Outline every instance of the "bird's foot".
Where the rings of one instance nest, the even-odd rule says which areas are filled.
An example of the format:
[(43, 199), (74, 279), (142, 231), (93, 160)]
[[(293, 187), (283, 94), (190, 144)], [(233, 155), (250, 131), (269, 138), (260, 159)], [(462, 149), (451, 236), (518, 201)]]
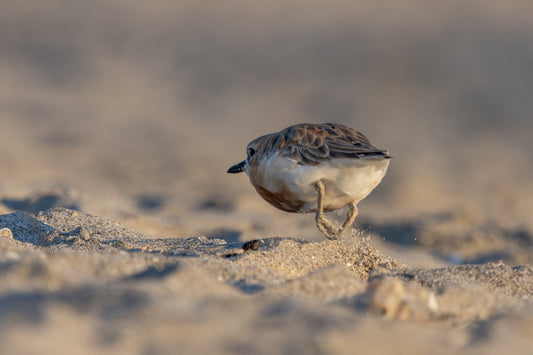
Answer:
[(348, 204), (349, 210), (346, 218), (344, 222), (341, 227), (336, 227), (325, 217), (323, 209), (323, 205), (325, 194), (325, 188), (323, 183), (320, 180), (315, 183), (315, 187), (318, 193), (318, 201), (317, 212), (315, 218), (317, 227), (324, 235), (327, 239), (334, 240), (338, 239), (353, 223), (357, 215), (358, 211), (356, 205), (352, 203)]

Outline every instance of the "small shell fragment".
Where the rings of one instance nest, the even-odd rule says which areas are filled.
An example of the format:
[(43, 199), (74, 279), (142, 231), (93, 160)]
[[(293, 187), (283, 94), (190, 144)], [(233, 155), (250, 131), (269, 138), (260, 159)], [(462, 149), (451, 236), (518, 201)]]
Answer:
[(12, 239), (13, 237), (12, 231), (8, 228), (3, 228), (1, 229), (0, 230), (0, 237)]

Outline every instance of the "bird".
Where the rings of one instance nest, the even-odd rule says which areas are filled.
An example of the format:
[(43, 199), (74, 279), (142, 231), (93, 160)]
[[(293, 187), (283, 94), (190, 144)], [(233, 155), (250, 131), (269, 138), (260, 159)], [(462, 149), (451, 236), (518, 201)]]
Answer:
[[(246, 172), (253, 186), (261, 197), (273, 206), (284, 211), (298, 213), (315, 213), (316, 226), (327, 239), (338, 239), (353, 223), (358, 213), (357, 204), (371, 193), (386, 174), (391, 158), (388, 151), (376, 148), (361, 132), (341, 124), (331, 123), (315, 124), (303, 123), (290, 126), (278, 132), (263, 135), (251, 141), (247, 146), (246, 159), (230, 167), (227, 172), (233, 174)], [(347, 206), (348, 210), (345, 221), (340, 227), (336, 226), (325, 217), (324, 212), (339, 210)]]

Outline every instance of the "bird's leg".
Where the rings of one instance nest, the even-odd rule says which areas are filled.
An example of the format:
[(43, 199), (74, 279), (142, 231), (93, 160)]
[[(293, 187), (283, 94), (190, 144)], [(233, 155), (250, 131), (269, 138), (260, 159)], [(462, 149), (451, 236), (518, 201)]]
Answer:
[(335, 228), (327, 219), (324, 214), (323, 208), (323, 204), (325, 193), (324, 185), (320, 180), (315, 183), (315, 187), (318, 193), (318, 197), (317, 202), (318, 202), (317, 211), (315, 219), (316, 220), (317, 228), (329, 239), (336, 239), (335, 234)]
[(348, 209), (349, 208), (346, 219), (341, 228), (339, 228), (338, 232), (338, 236), (342, 235), (345, 231), (348, 228), (352, 225), (358, 213), (358, 209), (354, 203), (350, 203), (349, 205), (348, 203)]
[(340, 235), (345, 232), (346, 229), (352, 225), (354, 221), (358, 211), (356, 206), (352, 203), (348, 204), (349, 209), (346, 220), (340, 228), (337, 228), (325, 217), (323, 209), (324, 208), (323, 204), (325, 195), (325, 188), (323, 183), (320, 180), (315, 183), (315, 188), (318, 193), (318, 203), (316, 216), (315, 218), (318, 229), (329, 239), (338, 239)]

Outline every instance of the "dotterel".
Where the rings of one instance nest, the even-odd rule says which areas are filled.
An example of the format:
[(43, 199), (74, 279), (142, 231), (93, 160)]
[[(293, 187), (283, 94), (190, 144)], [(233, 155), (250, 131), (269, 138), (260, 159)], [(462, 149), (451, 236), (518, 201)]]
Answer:
[[(246, 172), (259, 195), (272, 205), (287, 212), (316, 213), (316, 223), (319, 230), (329, 239), (336, 239), (352, 224), (358, 212), (357, 204), (368, 195), (379, 184), (386, 173), (390, 160), (388, 151), (375, 148), (362, 133), (340, 124), (328, 123), (324, 124), (297, 124), (284, 129), (279, 132), (268, 134), (252, 140), (247, 147), (247, 159), (229, 168), (228, 173)], [(348, 213), (345, 221), (340, 227), (336, 227), (325, 217), (324, 212), (338, 210), (348, 205)]]

